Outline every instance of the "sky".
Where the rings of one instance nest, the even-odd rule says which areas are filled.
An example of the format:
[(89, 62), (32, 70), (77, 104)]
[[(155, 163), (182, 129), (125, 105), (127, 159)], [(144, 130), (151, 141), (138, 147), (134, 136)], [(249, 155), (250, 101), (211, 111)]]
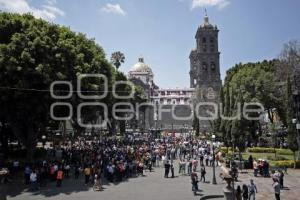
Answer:
[(88, 38), (93, 38), (104, 50), (108, 59), (113, 51), (119, 51), (124, 52), (126, 59), (120, 70), (127, 74), (129, 70), (137, 61), (139, 56), (143, 56), (146, 62), (153, 70), (155, 83), (162, 88), (189, 88), (189, 56), (191, 49), (195, 48), (195, 34), (198, 26), (202, 24), (206, 7), (211, 24), (219, 26), (219, 43), (221, 75), (223, 80), (227, 70), (238, 63), (255, 62), (278, 57), (284, 43), (294, 39), (300, 39), (300, 0), (294, 0), (0, 0), (0, 10), (21, 13), (31, 13), (35, 16), (52, 22), (70, 27), (73, 31), (85, 33)]

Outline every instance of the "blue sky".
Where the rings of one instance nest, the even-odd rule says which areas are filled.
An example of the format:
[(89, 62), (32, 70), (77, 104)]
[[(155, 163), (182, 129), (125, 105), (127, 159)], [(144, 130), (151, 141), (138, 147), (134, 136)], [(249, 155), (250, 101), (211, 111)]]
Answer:
[(145, 62), (151, 66), (155, 76), (155, 82), (162, 88), (176, 87), (189, 87), (189, 52), (196, 46), (194, 37), (198, 26), (202, 23), (204, 15), (204, 8), (207, 8), (208, 15), (212, 24), (216, 24), (220, 30), (219, 35), (219, 49), (221, 53), (221, 73), (223, 79), (227, 69), (240, 62), (254, 62), (277, 57), (280, 53), (283, 44), (292, 39), (300, 39), (300, 1), (296, 0), (0, 0), (0, 9), (20, 13), (31, 12), (35, 15), (56, 23), (68, 26), (74, 31), (86, 33), (89, 38), (95, 38), (96, 42), (104, 48), (108, 58), (113, 51), (121, 51), (125, 54), (126, 60), (120, 70), (127, 73), (131, 66), (136, 63), (140, 54), (145, 58)]

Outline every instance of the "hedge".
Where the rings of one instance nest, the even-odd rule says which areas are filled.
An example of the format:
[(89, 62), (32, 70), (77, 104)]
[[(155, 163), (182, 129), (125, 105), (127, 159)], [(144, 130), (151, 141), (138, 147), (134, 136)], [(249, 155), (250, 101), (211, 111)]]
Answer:
[[(226, 155), (227, 153), (227, 147), (222, 147), (218, 149), (222, 154), (222, 155)], [(228, 150), (229, 155), (232, 151), (232, 147), (229, 147)]]
[(293, 151), (292, 151), (289, 149), (276, 149), (276, 153), (280, 155), (294, 155)]
[(254, 148), (249, 148), (247, 149), (249, 153), (275, 153), (275, 150), (277, 154), (282, 155), (293, 155), (293, 151), (292, 151), (289, 149), (276, 149), (272, 148), (258, 147), (252, 147)]
[[(277, 167), (281, 167), (294, 168), (294, 161), (292, 160), (288, 160), (284, 161), (276, 161), (271, 165)], [(300, 167), (300, 161), (296, 161), (296, 168), (299, 169)]]
[(269, 156), (267, 156), (267, 160), (278, 161), (284, 161), (289, 160), (289, 159), (283, 156), (279, 155), (275, 156), (277, 157)]
[(250, 153), (275, 153), (275, 152), (274, 148), (270, 148), (256, 147), (251, 147), (253, 148), (249, 148), (246, 150)]

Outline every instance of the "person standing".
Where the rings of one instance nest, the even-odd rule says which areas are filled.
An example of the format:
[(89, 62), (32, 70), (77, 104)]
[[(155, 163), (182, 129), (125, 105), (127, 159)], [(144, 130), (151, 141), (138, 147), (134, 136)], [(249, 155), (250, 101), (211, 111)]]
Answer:
[(204, 161), (203, 163), (204, 157), (202, 152), (201, 150), (200, 157), (200, 166), (204, 165)]
[(57, 172), (57, 177), (56, 178), (57, 182), (56, 186), (59, 187), (61, 187), (63, 178), (63, 171), (61, 167)]
[(251, 154), (248, 159), (249, 167), (251, 170), (254, 166), (253, 165), (253, 158)]
[(174, 167), (172, 162), (170, 167), (171, 169), (171, 178), (174, 178)]
[(196, 196), (196, 194), (199, 189), (198, 188), (198, 184), (199, 180), (198, 182), (198, 176), (196, 172), (197, 171), (193, 171), (191, 174), (192, 189), (192, 190)]
[(189, 176), (192, 172), (192, 160), (189, 159), (188, 162), (188, 174)]
[(249, 194), (247, 185), (244, 184), (242, 187), (242, 196), (243, 200), (248, 200)]
[(91, 173), (91, 170), (89, 166), (86, 166), (84, 170), (85, 180), (85, 184), (86, 186), (89, 182)]
[(168, 178), (168, 176), (170, 168), (170, 164), (168, 160), (167, 160), (165, 164), (165, 173), (164, 177), (167, 178)]
[(272, 185), (274, 189), (275, 197), (276, 200), (280, 200), (280, 188), (281, 190), (280, 185), (278, 182), (278, 179), (277, 178), (273, 178), (273, 184)]
[(257, 188), (252, 178), (250, 181), (249, 187), (248, 185), (249, 191), (249, 200), (251, 200), (252, 197), (252, 200), (255, 200), (256, 193), (258, 193)]
[(26, 166), (25, 169), (24, 173), (25, 177), (25, 183), (27, 186), (30, 182), (30, 176), (32, 172), (32, 171), (29, 166)]
[(30, 179), (31, 187), (32, 191), (38, 190), (37, 181), (37, 170), (33, 170), (30, 175)]
[[(258, 164), (256, 160), (254, 160), (252, 166), (253, 164), (254, 176), (257, 177), (258, 171)], [(250, 169), (251, 169), (251, 168), (250, 167)]]
[(283, 182), (284, 184), (284, 174), (282, 170), (279, 170), (279, 180), (280, 188), (283, 189), (284, 187)]
[(209, 157), (206, 153), (204, 157), (206, 165), (207, 167), (208, 165)]
[(80, 172), (80, 168), (79, 165), (75, 165), (74, 169), (74, 173), (75, 179), (78, 179), (79, 177)]
[(204, 180), (202, 181), (205, 182), (205, 178), (206, 172), (205, 167), (203, 164), (201, 167), (201, 176), (200, 181)]
[(240, 186), (238, 184), (236, 191), (236, 195), (235, 193), (236, 197), (236, 200), (242, 200), (242, 191)]

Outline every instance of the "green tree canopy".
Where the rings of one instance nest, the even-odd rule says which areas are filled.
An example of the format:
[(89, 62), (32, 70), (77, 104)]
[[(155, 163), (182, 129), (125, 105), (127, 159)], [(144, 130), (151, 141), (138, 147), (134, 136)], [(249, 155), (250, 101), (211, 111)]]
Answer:
[[(51, 82), (59, 80), (69, 81), (72, 83), (74, 91), (79, 90), (85, 91), (88, 90), (96, 91), (92, 94), (99, 94), (102, 87), (99, 80), (94, 80), (87, 83), (83, 83), (82, 88), (77, 88), (76, 84), (77, 76), (81, 74), (89, 74), (100, 73), (106, 76), (111, 84), (114, 73), (113, 69), (105, 57), (103, 49), (94, 42), (96, 41), (86, 38), (85, 34), (72, 32), (69, 28), (53, 24), (40, 19), (36, 19), (32, 16), (28, 14), (22, 15), (6, 13), (0, 13), (0, 89), (1, 93), (0, 98), (0, 121), (10, 124), (14, 133), (30, 153), (34, 146), (39, 133), (47, 126), (50, 120), (49, 114), (50, 106), (55, 100), (51, 98), (49, 90)], [(71, 98), (63, 101), (71, 102), (76, 112), (76, 105), (83, 101), (77, 97), (75, 92)], [(109, 101), (109, 96), (102, 101)]]

